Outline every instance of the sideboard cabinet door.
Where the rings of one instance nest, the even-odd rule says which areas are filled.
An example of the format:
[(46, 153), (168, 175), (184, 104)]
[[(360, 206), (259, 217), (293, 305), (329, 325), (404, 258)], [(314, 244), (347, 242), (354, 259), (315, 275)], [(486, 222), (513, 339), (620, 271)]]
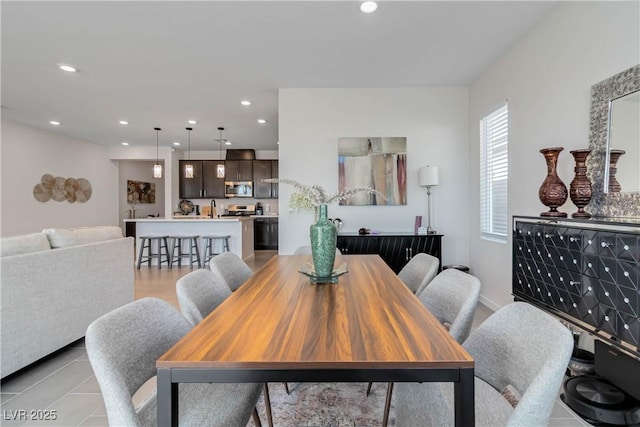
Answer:
[(514, 217), (513, 236), (513, 269), (512, 292), (516, 299), (522, 299), (549, 311), (613, 343), (625, 342), (627, 350), (631, 345), (639, 355), (640, 336), (640, 234), (633, 224), (570, 220), (554, 221), (543, 221), (538, 218)]
[(396, 274), (418, 253), (422, 252), (436, 257), (441, 261), (441, 235), (388, 234), (390, 235), (381, 234), (377, 235), (338, 235), (337, 246), (344, 255), (355, 254), (379, 254), (381, 257)]

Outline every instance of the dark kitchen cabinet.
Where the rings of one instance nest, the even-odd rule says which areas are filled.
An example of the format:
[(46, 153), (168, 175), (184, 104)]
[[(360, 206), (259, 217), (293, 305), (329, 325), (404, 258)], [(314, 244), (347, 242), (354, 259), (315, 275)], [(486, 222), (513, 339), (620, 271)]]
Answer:
[(254, 191), (254, 198), (258, 199), (263, 198), (272, 198), (272, 184), (263, 182), (262, 180), (272, 178), (272, 164), (271, 160), (254, 160), (253, 163)]
[[(272, 178), (278, 178), (279, 176), (278, 170), (279, 166), (279, 161), (277, 160), (271, 160), (272, 164)], [(277, 183), (273, 183), (272, 186), (272, 198), (277, 199), (279, 196), (279, 184)]]
[(358, 254), (378, 254), (396, 274), (411, 260), (415, 254), (422, 252), (437, 257), (441, 261), (441, 234), (420, 235), (405, 233), (367, 235), (351, 234), (346, 233), (338, 235), (337, 246), (343, 255)]
[(278, 218), (268, 218), (254, 218), (254, 250), (269, 249), (278, 249)]
[[(213, 160), (179, 160), (179, 196), (181, 199), (214, 198), (220, 198), (224, 197), (224, 179), (216, 177), (216, 168), (219, 161)], [(187, 163), (193, 164), (194, 168), (194, 178), (184, 178), (184, 168)]]
[(261, 181), (264, 179), (278, 178), (278, 160), (253, 160), (253, 167), (254, 193), (254, 198), (278, 198), (278, 183), (266, 183)]
[(229, 160), (225, 162), (225, 180), (230, 181), (253, 181), (253, 160)]

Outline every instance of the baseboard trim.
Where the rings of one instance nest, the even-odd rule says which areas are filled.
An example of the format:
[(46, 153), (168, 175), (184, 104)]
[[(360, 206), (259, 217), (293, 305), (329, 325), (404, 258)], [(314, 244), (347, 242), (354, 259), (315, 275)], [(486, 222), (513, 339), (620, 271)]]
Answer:
[(502, 307), (493, 301), (481, 295), (478, 301), (490, 309), (495, 312), (496, 311)]

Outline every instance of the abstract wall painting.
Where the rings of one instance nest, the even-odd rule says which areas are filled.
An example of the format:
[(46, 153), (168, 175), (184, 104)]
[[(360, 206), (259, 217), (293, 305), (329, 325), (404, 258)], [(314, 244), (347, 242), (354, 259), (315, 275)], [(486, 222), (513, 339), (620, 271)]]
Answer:
[(406, 205), (406, 137), (347, 137), (338, 139), (339, 185), (339, 191), (358, 186), (369, 186), (377, 190), (379, 194), (360, 194), (340, 202), (340, 205)]
[(138, 203), (155, 203), (155, 183), (141, 182), (139, 181), (127, 180), (127, 203), (134, 205)]

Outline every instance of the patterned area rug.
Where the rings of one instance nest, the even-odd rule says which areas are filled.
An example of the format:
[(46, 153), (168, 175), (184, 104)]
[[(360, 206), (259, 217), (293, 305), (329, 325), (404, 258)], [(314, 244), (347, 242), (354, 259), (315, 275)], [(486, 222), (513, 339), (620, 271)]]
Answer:
[[(386, 383), (374, 383), (371, 393), (367, 398), (366, 393), (367, 383), (288, 383), (291, 394), (287, 395), (283, 383), (269, 383), (269, 388), (273, 417), (274, 427), (340, 427), (381, 426), (382, 422), (386, 392)], [(258, 409), (263, 427), (268, 426), (263, 398), (259, 402)], [(392, 404), (389, 421), (389, 426), (395, 426), (394, 412)], [(250, 421), (247, 427), (252, 427), (254, 422)]]

